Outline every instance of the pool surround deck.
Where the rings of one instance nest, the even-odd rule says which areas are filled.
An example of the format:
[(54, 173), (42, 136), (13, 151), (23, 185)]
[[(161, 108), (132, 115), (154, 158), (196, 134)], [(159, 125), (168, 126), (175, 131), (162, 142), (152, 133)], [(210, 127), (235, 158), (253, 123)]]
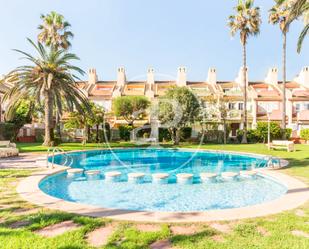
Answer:
[[(170, 222), (174, 223), (181, 222), (206, 222), (213, 221), (234, 220), (258, 217), (279, 213), (283, 211), (294, 209), (303, 204), (309, 199), (309, 188), (306, 184), (295, 178), (279, 172), (270, 168), (256, 169), (259, 175), (270, 178), (286, 186), (287, 190), (286, 194), (274, 200), (267, 202), (255, 205), (238, 208), (215, 210), (192, 212), (170, 212), (148, 211), (138, 211), (103, 208), (95, 206), (68, 201), (50, 196), (43, 192), (39, 187), (40, 182), (49, 176), (63, 172), (69, 168), (57, 165), (55, 169), (48, 169), (42, 172), (37, 172), (21, 181), (17, 187), (17, 191), (23, 199), (40, 206), (52, 209), (93, 217), (103, 217), (120, 220), (143, 222)], [(263, 156), (258, 154), (234, 152), (224, 152), (225, 153), (240, 154), (244, 155)], [(288, 161), (282, 160), (282, 166), (288, 166)], [(211, 151), (209, 150), (201, 150), (204, 151)]]

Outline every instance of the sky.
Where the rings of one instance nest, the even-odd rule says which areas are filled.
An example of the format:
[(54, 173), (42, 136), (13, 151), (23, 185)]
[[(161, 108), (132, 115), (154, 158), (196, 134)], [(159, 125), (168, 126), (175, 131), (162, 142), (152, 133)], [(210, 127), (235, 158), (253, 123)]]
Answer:
[[(74, 34), (71, 51), (77, 54), (82, 59), (75, 64), (87, 72), (89, 68), (96, 68), (100, 80), (115, 80), (117, 68), (121, 66), (125, 66), (128, 80), (141, 80), (146, 78), (146, 72), (149, 67), (154, 68), (159, 79), (165, 79), (176, 78), (178, 66), (186, 66), (188, 71), (188, 80), (206, 80), (209, 67), (217, 68), (218, 80), (232, 80), (236, 78), (242, 62), (241, 47), (238, 36), (231, 38), (227, 24), (227, 17), (233, 13), (233, 7), (238, 0), (218, 0), (214, 1), (196, 0), (85, 0), (0, 0), (1, 5), (0, 26), (1, 35), (0, 44), (0, 75), (6, 73), (12, 69), (28, 62), (20, 60), (20, 55), (11, 50), (17, 48), (31, 53), (35, 52), (26, 41), (27, 37), (36, 40), (38, 32), (37, 27), (40, 23), (40, 14), (44, 14), (54, 11), (61, 13), (72, 25), (71, 29)], [(263, 22), (260, 35), (249, 39), (248, 44), (248, 63), (250, 80), (264, 80), (269, 67), (278, 67), (281, 78), (282, 52), (282, 37), (278, 27), (269, 24), (267, 19), (268, 11), (274, 2), (270, 0), (256, 0), (255, 4), (261, 8)], [(288, 34), (287, 57), (287, 75), (289, 79), (294, 78), (304, 66), (309, 66), (309, 39), (305, 40), (301, 55), (296, 53), (296, 46), (297, 38), (303, 26), (301, 20), (292, 25)], [(80, 78), (86, 79), (87, 75)]]

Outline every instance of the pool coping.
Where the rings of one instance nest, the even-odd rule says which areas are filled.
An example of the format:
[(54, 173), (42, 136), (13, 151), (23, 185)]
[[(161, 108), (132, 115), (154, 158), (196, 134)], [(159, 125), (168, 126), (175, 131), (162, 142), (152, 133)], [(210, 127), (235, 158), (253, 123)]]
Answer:
[[(42, 172), (37, 172), (21, 181), (17, 187), (17, 191), (22, 198), (37, 205), (56, 210), (88, 216), (97, 217), (102, 217), (125, 221), (152, 222), (168, 222), (175, 223), (220, 221), (235, 220), (265, 216), (296, 208), (309, 200), (309, 187), (301, 181), (295, 178), (269, 168), (257, 169), (258, 173), (265, 177), (269, 177), (278, 182), (286, 186), (287, 190), (286, 194), (274, 200), (260, 204), (238, 208), (217, 210), (213, 210), (193, 212), (172, 212), (150, 211), (138, 211), (115, 209), (105, 208), (63, 200), (46, 194), (39, 187), (40, 182), (47, 177), (65, 171), (69, 167), (57, 166), (53, 169), (48, 169)], [(268, 157), (265, 155), (250, 153), (234, 152), (236, 154), (263, 156)], [(283, 160), (283, 166), (287, 166), (289, 161)], [(219, 151), (226, 153), (234, 153), (227, 151)], [(200, 150), (203, 151), (218, 151), (216, 150)]]

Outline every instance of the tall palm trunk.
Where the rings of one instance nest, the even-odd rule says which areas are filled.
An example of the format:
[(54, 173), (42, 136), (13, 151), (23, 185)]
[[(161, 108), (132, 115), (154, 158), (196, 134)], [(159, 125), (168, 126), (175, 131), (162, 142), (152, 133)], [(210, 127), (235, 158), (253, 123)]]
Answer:
[(283, 80), (282, 85), (283, 89), (282, 100), (282, 122), (281, 127), (283, 131), (282, 136), (283, 136), (282, 139), (286, 139), (286, 49), (287, 35), (285, 31), (283, 33), (283, 66), (282, 64), (283, 70)]
[(244, 119), (243, 128), (243, 135), (241, 143), (244, 144), (248, 143), (247, 142), (247, 72), (246, 55), (246, 44), (244, 41), (243, 46), (243, 71), (244, 89), (244, 106), (243, 115)]
[(47, 90), (44, 93), (45, 102), (44, 106), (45, 114), (45, 136), (43, 146), (52, 146), (53, 144), (53, 97), (51, 92)]

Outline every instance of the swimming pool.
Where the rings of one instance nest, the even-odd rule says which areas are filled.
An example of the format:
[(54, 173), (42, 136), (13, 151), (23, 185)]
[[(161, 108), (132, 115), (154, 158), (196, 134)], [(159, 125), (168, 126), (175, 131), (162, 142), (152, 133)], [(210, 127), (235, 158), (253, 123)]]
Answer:
[[(203, 151), (164, 149), (120, 149), (112, 151), (106, 150), (75, 152), (69, 154), (72, 161), (72, 168), (81, 168), (86, 171), (91, 170), (99, 170), (101, 176), (97, 179), (87, 179), (84, 175), (77, 177), (68, 177), (65, 172), (50, 176), (41, 181), (39, 186), (41, 190), (49, 195), (68, 201), (108, 208), (129, 210), (146, 211), (179, 212), (205, 211), (209, 210), (245, 207), (270, 201), (278, 198), (286, 193), (286, 187), (270, 178), (259, 175), (254, 178), (239, 176), (231, 180), (222, 179), (220, 175), (224, 172), (235, 172), (244, 171), (267, 166), (267, 160), (263, 157), (233, 153)], [(180, 184), (177, 179), (177, 175), (182, 173), (193, 174), (192, 184)], [(165, 173), (169, 175), (167, 184), (161, 184), (154, 182), (152, 176), (156, 173)], [(134, 182), (128, 181), (128, 174), (138, 172), (145, 174), (142, 182), (138, 184)], [(105, 178), (106, 172), (115, 171), (122, 173), (119, 181), (107, 181)], [(201, 181), (200, 175), (205, 172), (218, 174), (216, 181), (208, 182)], [(55, 164), (62, 164), (69, 161), (61, 154), (54, 157)]]

